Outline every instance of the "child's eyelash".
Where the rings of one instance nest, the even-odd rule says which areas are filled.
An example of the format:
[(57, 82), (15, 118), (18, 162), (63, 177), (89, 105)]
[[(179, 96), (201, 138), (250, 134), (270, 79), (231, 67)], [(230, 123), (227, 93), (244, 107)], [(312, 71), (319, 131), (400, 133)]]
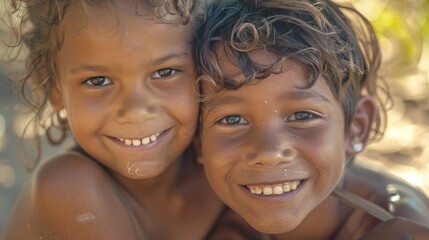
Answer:
[(110, 79), (106, 77), (102, 76), (95, 76), (97, 77), (92, 77), (87, 79), (83, 81), (83, 84), (90, 85), (88, 86), (95, 87), (99, 87), (113, 84), (113, 81)]
[(286, 120), (289, 121), (304, 121), (312, 119), (317, 118), (317, 115), (311, 112), (305, 111), (297, 111), (299, 112), (295, 112), (289, 116), (288, 116)]
[(155, 71), (153, 75), (152, 74), (152, 78), (157, 79), (164, 78), (168, 78), (172, 77), (180, 71), (178, 69), (170, 68), (165, 68)]
[(226, 126), (241, 125), (245, 125), (249, 123), (246, 119), (239, 115), (228, 115), (224, 117), (223, 117), (216, 121), (217, 124), (221, 124)]
[[(248, 120), (239, 115), (228, 115), (219, 119), (214, 123), (219, 124), (220, 124), (228, 126), (241, 125), (245, 125), (249, 123)], [(315, 113), (307, 111), (299, 111), (293, 113), (286, 118), (286, 121), (290, 122), (301, 121), (306, 121), (314, 119), (317, 119), (319, 115)]]

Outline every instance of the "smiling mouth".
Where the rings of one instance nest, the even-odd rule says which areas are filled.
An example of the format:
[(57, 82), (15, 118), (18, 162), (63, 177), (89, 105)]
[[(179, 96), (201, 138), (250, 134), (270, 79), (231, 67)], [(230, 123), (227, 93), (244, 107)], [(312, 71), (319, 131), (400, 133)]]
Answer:
[(296, 190), (301, 183), (301, 181), (297, 180), (296, 181), (286, 182), (278, 184), (270, 185), (246, 185), (246, 186), (250, 191), (252, 194), (259, 195), (278, 195), (290, 192)]
[(141, 138), (131, 139), (121, 138), (117, 138), (117, 139), (125, 144), (125, 145), (130, 146), (143, 146), (148, 145), (156, 141), (158, 138), (163, 132), (157, 132), (159, 133), (152, 134), (152, 135)]

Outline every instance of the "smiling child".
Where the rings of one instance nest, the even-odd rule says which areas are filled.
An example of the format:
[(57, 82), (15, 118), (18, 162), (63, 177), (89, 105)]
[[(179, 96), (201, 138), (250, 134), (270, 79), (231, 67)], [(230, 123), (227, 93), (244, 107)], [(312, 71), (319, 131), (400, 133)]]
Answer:
[[(382, 136), (386, 105), (389, 95), (377, 73), (380, 62), (380, 52), (377, 40), (371, 25), (361, 14), (350, 5), (341, 5), (332, 1), (265, 0), (261, 1), (239, 0), (214, 1), (207, 9), (204, 22), (197, 31), (196, 54), (202, 75), (199, 80), (202, 91), (201, 136), (201, 149), (200, 160), (204, 165), (210, 184), (218, 196), (257, 230), (269, 234), (272, 239), (359, 239), (366, 236), (372, 239), (388, 239), (393, 236), (428, 236), (429, 217), (429, 200), (419, 191), (385, 173), (375, 171), (356, 164), (353, 160), (369, 142)], [(391, 200), (392, 193), (396, 196), (397, 200)]]

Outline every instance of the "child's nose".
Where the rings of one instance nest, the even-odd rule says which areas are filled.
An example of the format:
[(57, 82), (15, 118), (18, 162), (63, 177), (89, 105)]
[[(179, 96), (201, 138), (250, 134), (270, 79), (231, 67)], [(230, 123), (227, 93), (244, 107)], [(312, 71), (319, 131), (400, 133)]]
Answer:
[(295, 160), (296, 156), (296, 150), (288, 146), (283, 147), (277, 147), (270, 149), (266, 149), (268, 148), (263, 149), (259, 148), (258, 151), (250, 152), (245, 155), (246, 160), (249, 165), (258, 165), (268, 167), (274, 167), (280, 164), (284, 164), (289, 163)]
[(296, 149), (293, 146), (293, 137), (288, 135), (286, 131), (280, 127), (272, 127), (266, 126), (261, 128), (256, 135), (252, 137), (254, 139), (251, 144), (250, 150), (245, 156), (247, 162), (251, 165), (259, 165), (269, 167), (274, 167), (279, 164), (285, 164), (295, 160), (297, 153)]
[(124, 91), (119, 94), (117, 98), (118, 106), (116, 115), (119, 122), (124, 123), (142, 122), (143, 121), (154, 117), (156, 113), (157, 106), (156, 102), (156, 98), (147, 90), (139, 87), (135, 87), (127, 91)]

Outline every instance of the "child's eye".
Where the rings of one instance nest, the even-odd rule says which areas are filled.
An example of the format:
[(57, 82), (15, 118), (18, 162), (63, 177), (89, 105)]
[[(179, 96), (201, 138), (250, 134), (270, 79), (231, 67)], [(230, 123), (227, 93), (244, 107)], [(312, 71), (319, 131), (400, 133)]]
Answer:
[(219, 120), (218, 123), (226, 125), (243, 125), (248, 124), (248, 121), (240, 116), (238, 115), (229, 115)]
[(161, 78), (169, 77), (173, 75), (177, 72), (177, 70), (170, 68), (164, 68), (166, 69), (162, 69), (155, 72), (152, 77), (156, 79)]
[(303, 111), (301, 112), (296, 112), (291, 115), (286, 119), (289, 121), (300, 121), (307, 120), (311, 119), (315, 117), (313, 113)]
[(103, 86), (112, 84), (112, 80), (106, 77), (102, 77), (101, 76), (97, 77), (93, 77), (88, 79), (83, 82), (91, 86)]

